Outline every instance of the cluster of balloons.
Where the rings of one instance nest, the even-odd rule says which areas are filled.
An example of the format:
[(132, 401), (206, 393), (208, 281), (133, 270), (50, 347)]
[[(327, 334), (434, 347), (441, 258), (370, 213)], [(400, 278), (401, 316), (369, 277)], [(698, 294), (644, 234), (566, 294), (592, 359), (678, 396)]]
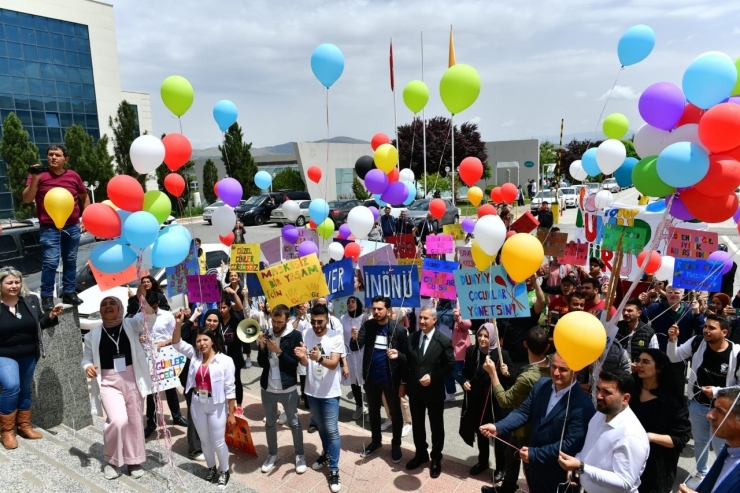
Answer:
[(214, 191), (220, 200), (224, 202), (224, 205), (217, 207), (213, 212), (211, 220), (214, 227), (222, 242), (228, 246), (233, 242), (233, 237), (228, 236), (232, 233), (236, 223), (236, 215), (234, 211), (234, 207), (238, 206), (243, 197), (243, 189), (241, 183), (237, 180), (230, 177), (226, 177), (217, 182), (214, 187)]
[(398, 151), (391, 143), (390, 137), (383, 133), (376, 133), (371, 140), (371, 146), (374, 152), (374, 156), (362, 156), (355, 162), (355, 170), (359, 178), (363, 180), (367, 190), (373, 194), (377, 203), (383, 207), (387, 204), (396, 205), (410, 205), (417, 197), (416, 178), (412, 170), (408, 169), (398, 170)]

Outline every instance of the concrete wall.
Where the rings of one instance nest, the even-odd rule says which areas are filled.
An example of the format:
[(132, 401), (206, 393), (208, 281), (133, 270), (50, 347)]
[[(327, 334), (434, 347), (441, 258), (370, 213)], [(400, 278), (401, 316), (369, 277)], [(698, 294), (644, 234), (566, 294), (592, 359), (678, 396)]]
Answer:
[[(354, 144), (295, 142), (294, 146), (298, 164), (308, 191), (312, 198), (323, 198), (328, 201), (337, 199), (336, 169), (353, 169), (358, 158), (365, 155), (373, 155), (372, 147), (368, 144)], [(322, 179), (317, 185), (309, 179), (306, 173), (308, 168), (315, 164), (322, 169)]]
[[(487, 185), (500, 185), (509, 181), (517, 185), (521, 184), (524, 188), (529, 179), (533, 179), (539, 182), (539, 139), (534, 139), (521, 140), (486, 142), (486, 149), (488, 156), (488, 163), (492, 169), (492, 177), (488, 180), (480, 180), (476, 185), (485, 190)], [(516, 162), (517, 166), (513, 168), (505, 168), (497, 169), (496, 163)], [(528, 162), (535, 164), (530, 167), (524, 166)]]

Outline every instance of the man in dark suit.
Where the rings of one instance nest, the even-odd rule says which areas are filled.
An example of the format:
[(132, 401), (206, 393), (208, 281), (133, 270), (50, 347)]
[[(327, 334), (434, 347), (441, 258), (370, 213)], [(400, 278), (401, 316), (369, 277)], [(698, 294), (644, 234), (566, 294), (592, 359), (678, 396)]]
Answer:
[[(488, 424), (481, 426), (481, 431), (485, 436), (492, 437), (512, 432), (526, 423), (530, 423), (532, 428), (528, 447), (522, 447), (519, 452), (523, 463), (530, 493), (548, 493), (565, 490), (566, 472), (559, 466), (558, 459), (563, 426), (565, 430), (562, 440), (562, 451), (572, 456), (583, 448), (589, 421), (595, 413), (595, 409), (588, 395), (578, 388), (574, 372), (568, 368), (564, 360), (556, 353), (552, 357), (550, 370), (551, 378), (539, 380), (523, 403), (504, 419), (495, 424)], [(513, 493), (516, 489), (516, 485), (506, 489), (483, 486), (483, 493), (496, 491), (500, 493)]]
[[(419, 330), (409, 337), (406, 355), (396, 350), (389, 350), (389, 359), (399, 359), (398, 367), (402, 369), (402, 381), (399, 391), (400, 397), (409, 396), (413, 427), (413, 437), (416, 450), (415, 457), (407, 463), (406, 469), (414, 469), (427, 462), (431, 454), (430, 477), (435, 478), (441, 474), (442, 451), (444, 443), (444, 423), (443, 418), (445, 394), (444, 378), (454, 371), (455, 361), (451, 340), (435, 328), (437, 317), (436, 309), (430, 306), (426, 306), (421, 309), (418, 319)], [(425, 416), (428, 412), (432, 436), (432, 449), (429, 455), (426, 437)]]

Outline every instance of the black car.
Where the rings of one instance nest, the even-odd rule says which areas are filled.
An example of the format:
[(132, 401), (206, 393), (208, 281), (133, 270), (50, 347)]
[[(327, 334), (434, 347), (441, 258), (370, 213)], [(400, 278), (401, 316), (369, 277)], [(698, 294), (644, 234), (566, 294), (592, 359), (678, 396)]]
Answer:
[(281, 205), (288, 198), (292, 200), (310, 200), (309, 192), (291, 191), (286, 190), (251, 196), (245, 203), (238, 205), (234, 210), (240, 221), (245, 225), (262, 225), (269, 221), (272, 210)]
[(333, 221), (336, 227), (346, 222), (349, 213), (351, 209), (357, 206), (362, 206), (364, 202), (354, 199), (349, 200), (337, 200), (328, 202), (329, 210), (329, 216)]

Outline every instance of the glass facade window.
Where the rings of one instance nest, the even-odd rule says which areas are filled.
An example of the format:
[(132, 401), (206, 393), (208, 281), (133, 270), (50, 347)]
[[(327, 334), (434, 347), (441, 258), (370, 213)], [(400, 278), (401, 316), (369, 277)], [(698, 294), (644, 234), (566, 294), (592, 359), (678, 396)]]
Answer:
[(352, 189), (352, 185), (354, 177), (354, 168), (339, 168), (335, 170), (336, 176), (336, 188), (337, 198), (341, 199), (350, 198), (355, 198)]

